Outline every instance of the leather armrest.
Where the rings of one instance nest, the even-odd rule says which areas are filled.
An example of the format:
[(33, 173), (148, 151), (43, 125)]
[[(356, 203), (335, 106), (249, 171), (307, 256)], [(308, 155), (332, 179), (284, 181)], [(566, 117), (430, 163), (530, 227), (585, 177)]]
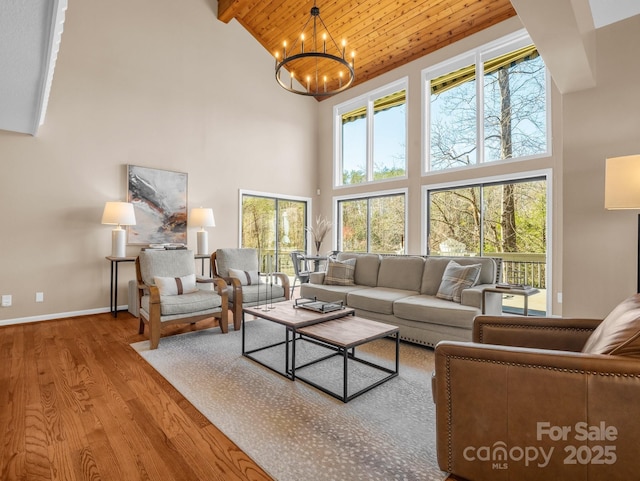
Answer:
[(602, 321), (598, 319), (537, 317), (508, 316), (478, 316), (474, 319), (473, 332), (473, 341), (477, 343), (525, 347), (543, 349), (555, 349), (563, 351), (580, 351), (593, 331)]

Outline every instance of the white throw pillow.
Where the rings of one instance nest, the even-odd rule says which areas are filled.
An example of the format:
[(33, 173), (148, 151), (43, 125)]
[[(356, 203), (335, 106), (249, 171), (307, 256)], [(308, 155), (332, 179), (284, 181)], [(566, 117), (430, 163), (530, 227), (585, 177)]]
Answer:
[(258, 271), (246, 271), (238, 269), (229, 268), (229, 273), (230, 277), (240, 279), (241, 285), (254, 285), (259, 284), (259, 278)]
[(154, 283), (159, 289), (161, 295), (170, 296), (186, 294), (198, 291), (196, 284), (196, 278), (195, 274), (188, 275), (176, 278), (172, 277), (154, 277)]

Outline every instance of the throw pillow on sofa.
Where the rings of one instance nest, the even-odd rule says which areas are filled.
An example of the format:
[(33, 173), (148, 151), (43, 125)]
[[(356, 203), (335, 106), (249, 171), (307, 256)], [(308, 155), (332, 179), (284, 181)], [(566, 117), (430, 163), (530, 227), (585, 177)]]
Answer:
[(354, 285), (354, 279), (356, 260), (355, 258), (342, 261), (329, 261), (324, 280), (324, 285)]
[(461, 298), (462, 290), (472, 287), (476, 284), (479, 278), (481, 269), (481, 264), (461, 265), (452, 260), (448, 263), (443, 275), (436, 297), (454, 302), (461, 303)]

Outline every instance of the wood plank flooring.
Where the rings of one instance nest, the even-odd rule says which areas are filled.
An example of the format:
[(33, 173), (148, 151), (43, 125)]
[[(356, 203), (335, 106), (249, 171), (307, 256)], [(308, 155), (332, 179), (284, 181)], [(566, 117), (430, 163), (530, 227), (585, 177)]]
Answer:
[[(2, 481), (25, 480), (32, 481), (49, 480), (72, 481), (80, 480), (155, 481), (185, 480), (259, 481), (272, 479), (230, 440), (212, 424), (161, 376), (130, 348), (130, 343), (146, 339), (146, 335), (138, 335), (138, 319), (122, 311), (115, 320), (109, 313), (11, 326), (0, 327), (0, 477)], [(192, 326), (169, 326), (162, 335), (215, 326), (214, 321), (204, 321)]]

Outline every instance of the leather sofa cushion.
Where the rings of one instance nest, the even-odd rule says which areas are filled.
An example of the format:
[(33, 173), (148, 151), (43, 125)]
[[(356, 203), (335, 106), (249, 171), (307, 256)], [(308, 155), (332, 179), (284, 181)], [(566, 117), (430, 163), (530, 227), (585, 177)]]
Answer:
[(611, 312), (595, 330), (590, 336), (581, 352), (592, 354), (606, 354), (633, 357), (640, 357), (640, 294), (635, 294), (622, 302), (617, 306)]
[(395, 301), (399, 299), (417, 294), (417, 291), (380, 287), (354, 291), (347, 294), (347, 305), (352, 308), (370, 311), (380, 314), (394, 314), (394, 310), (393, 306)]
[(424, 258), (415, 256), (390, 256), (382, 258), (378, 275), (378, 287), (386, 287), (420, 292), (420, 290), (424, 268)]
[(456, 327), (468, 329), (472, 329), (474, 317), (481, 312), (477, 308), (463, 305), (446, 300), (440, 299), (434, 296), (417, 295), (397, 300), (393, 307), (394, 315), (399, 318), (415, 321)]
[(378, 274), (380, 263), (380, 256), (376, 254), (361, 254), (339, 253), (337, 259), (341, 261), (354, 258), (356, 259), (356, 266), (354, 276), (354, 280), (355, 284), (361, 286), (376, 287), (378, 282)]

